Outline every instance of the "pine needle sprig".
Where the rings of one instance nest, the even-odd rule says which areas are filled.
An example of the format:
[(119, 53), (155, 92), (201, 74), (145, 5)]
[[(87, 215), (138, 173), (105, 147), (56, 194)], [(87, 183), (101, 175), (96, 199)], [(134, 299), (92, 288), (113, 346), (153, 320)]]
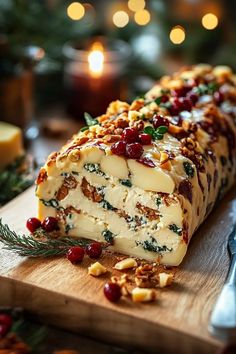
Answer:
[[(92, 242), (86, 239), (67, 237), (62, 237), (55, 239), (51, 239), (49, 238), (45, 241), (40, 241), (35, 239), (29, 235), (19, 235), (14, 231), (11, 230), (7, 224), (3, 224), (0, 217), (0, 241), (4, 244), (3, 248), (9, 250), (13, 251), (22, 256), (33, 257), (49, 257), (65, 255), (70, 247), (79, 246), (84, 248)], [(107, 243), (102, 243), (103, 248), (107, 247)]]

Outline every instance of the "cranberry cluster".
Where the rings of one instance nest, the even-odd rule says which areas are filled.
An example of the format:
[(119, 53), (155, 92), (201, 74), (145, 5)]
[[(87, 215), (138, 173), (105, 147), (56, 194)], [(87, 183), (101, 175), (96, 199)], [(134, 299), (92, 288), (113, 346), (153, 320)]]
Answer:
[[(83, 260), (85, 253), (91, 258), (95, 259), (99, 258), (102, 252), (102, 247), (100, 243), (99, 242), (95, 242), (88, 244), (85, 249), (83, 247), (77, 246), (70, 247), (66, 255), (68, 260), (72, 262), (71, 263), (75, 264), (80, 262)], [(34, 233), (37, 229), (42, 228), (44, 231), (49, 232), (59, 230), (58, 220), (54, 217), (48, 216), (42, 222), (38, 219), (34, 217), (29, 218), (26, 223), (26, 225), (28, 229), (31, 233)]]
[(131, 159), (139, 159), (142, 155), (144, 150), (143, 149), (143, 145), (147, 145), (151, 144), (151, 140), (152, 140), (151, 136), (148, 134), (143, 133), (139, 133), (138, 129), (128, 127), (124, 129), (123, 134), (122, 132), (121, 140), (115, 143), (111, 146), (111, 150), (113, 154), (120, 156), (124, 156)]
[(10, 330), (12, 326), (12, 319), (10, 315), (4, 313), (0, 313), (0, 338), (3, 338)]
[(81, 263), (86, 253), (90, 258), (94, 259), (98, 259), (101, 256), (102, 252), (102, 247), (100, 243), (98, 242), (92, 242), (94, 243), (90, 243), (85, 249), (83, 247), (77, 246), (71, 247), (68, 251), (66, 255), (67, 259), (73, 264)]
[(193, 106), (195, 105), (199, 98), (199, 96), (192, 90), (193, 86), (184, 86), (183, 88), (177, 89), (171, 91), (173, 99), (172, 103), (169, 109), (172, 116), (173, 115), (178, 115), (180, 112), (185, 111), (191, 111)]
[(59, 230), (58, 220), (54, 217), (48, 216), (41, 222), (38, 218), (32, 217), (27, 220), (26, 225), (28, 229), (31, 233), (34, 233), (37, 229), (41, 228), (45, 231), (48, 232), (52, 232), (58, 230)]

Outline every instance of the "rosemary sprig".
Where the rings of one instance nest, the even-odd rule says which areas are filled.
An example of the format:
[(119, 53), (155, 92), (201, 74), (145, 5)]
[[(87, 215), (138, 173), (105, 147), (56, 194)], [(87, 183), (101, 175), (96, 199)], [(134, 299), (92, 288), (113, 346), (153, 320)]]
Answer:
[[(65, 237), (61, 238), (53, 239), (47, 238), (47, 241), (40, 241), (35, 239), (31, 236), (21, 235), (16, 234), (16, 232), (11, 230), (7, 224), (3, 224), (0, 218), (0, 240), (4, 245), (4, 249), (10, 250), (15, 252), (22, 256), (33, 257), (50, 257), (63, 255), (67, 252), (70, 247), (77, 246), (86, 247), (91, 241), (86, 239)], [(103, 248), (107, 247), (107, 243), (102, 243)]]

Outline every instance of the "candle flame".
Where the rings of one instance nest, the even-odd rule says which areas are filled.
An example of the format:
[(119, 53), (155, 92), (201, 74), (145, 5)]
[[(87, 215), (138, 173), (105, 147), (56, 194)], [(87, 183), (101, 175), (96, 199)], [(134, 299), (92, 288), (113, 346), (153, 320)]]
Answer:
[(101, 43), (100, 42), (97, 42), (93, 43), (91, 50), (88, 56), (89, 70), (92, 76), (96, 78), (100, 77), (101, 76), (103, 72), (104, 62), (104, 49)]

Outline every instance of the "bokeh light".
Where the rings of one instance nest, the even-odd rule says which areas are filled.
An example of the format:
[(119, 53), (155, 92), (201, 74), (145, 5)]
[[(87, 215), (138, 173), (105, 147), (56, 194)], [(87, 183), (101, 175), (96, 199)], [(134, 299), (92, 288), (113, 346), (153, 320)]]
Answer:
[(170, 39), (173, 42), (171, 43), (177, 44), (181, 44), (185, 39), (185, 31), (183, 27), (179, 26), (176, 26), (172, 28), (169, 35)]
[(145, 7), (145, 0), (129, 0), (128, 3), (128, 8), (132, 11), (137, 12), (144, 9)]
[(115, 26), (121, 28), (125, 27), (128, 23), (129, 22), (129, 18), (128, 14), (124, 11), (118, 11), (114, 13), (113, 18), (113, 22)]
[(216, 28), (218, 24), (218, 20), (217, 16), (212, 13), (209, 13), (205, 14), (202, 18), (202, 23), (203, 27), (209, 30), (212, 30)]
[(81, 3), (77, 2), (74, 2), (70, 4), (67, 9), (67, 13), (68, 17), (72, 19), (73, 20), (78, 20), (82, 19), (85, 13), (85, 11), (84, 7)]
[(135, 22), (139, 25), (143, 26), (149, 23), (150, 22), (150, 18), (151, 18), (150, 14), (148, 10), (144, 9), (145, 10), (141, 10), (135, 13), (134, 18)]

